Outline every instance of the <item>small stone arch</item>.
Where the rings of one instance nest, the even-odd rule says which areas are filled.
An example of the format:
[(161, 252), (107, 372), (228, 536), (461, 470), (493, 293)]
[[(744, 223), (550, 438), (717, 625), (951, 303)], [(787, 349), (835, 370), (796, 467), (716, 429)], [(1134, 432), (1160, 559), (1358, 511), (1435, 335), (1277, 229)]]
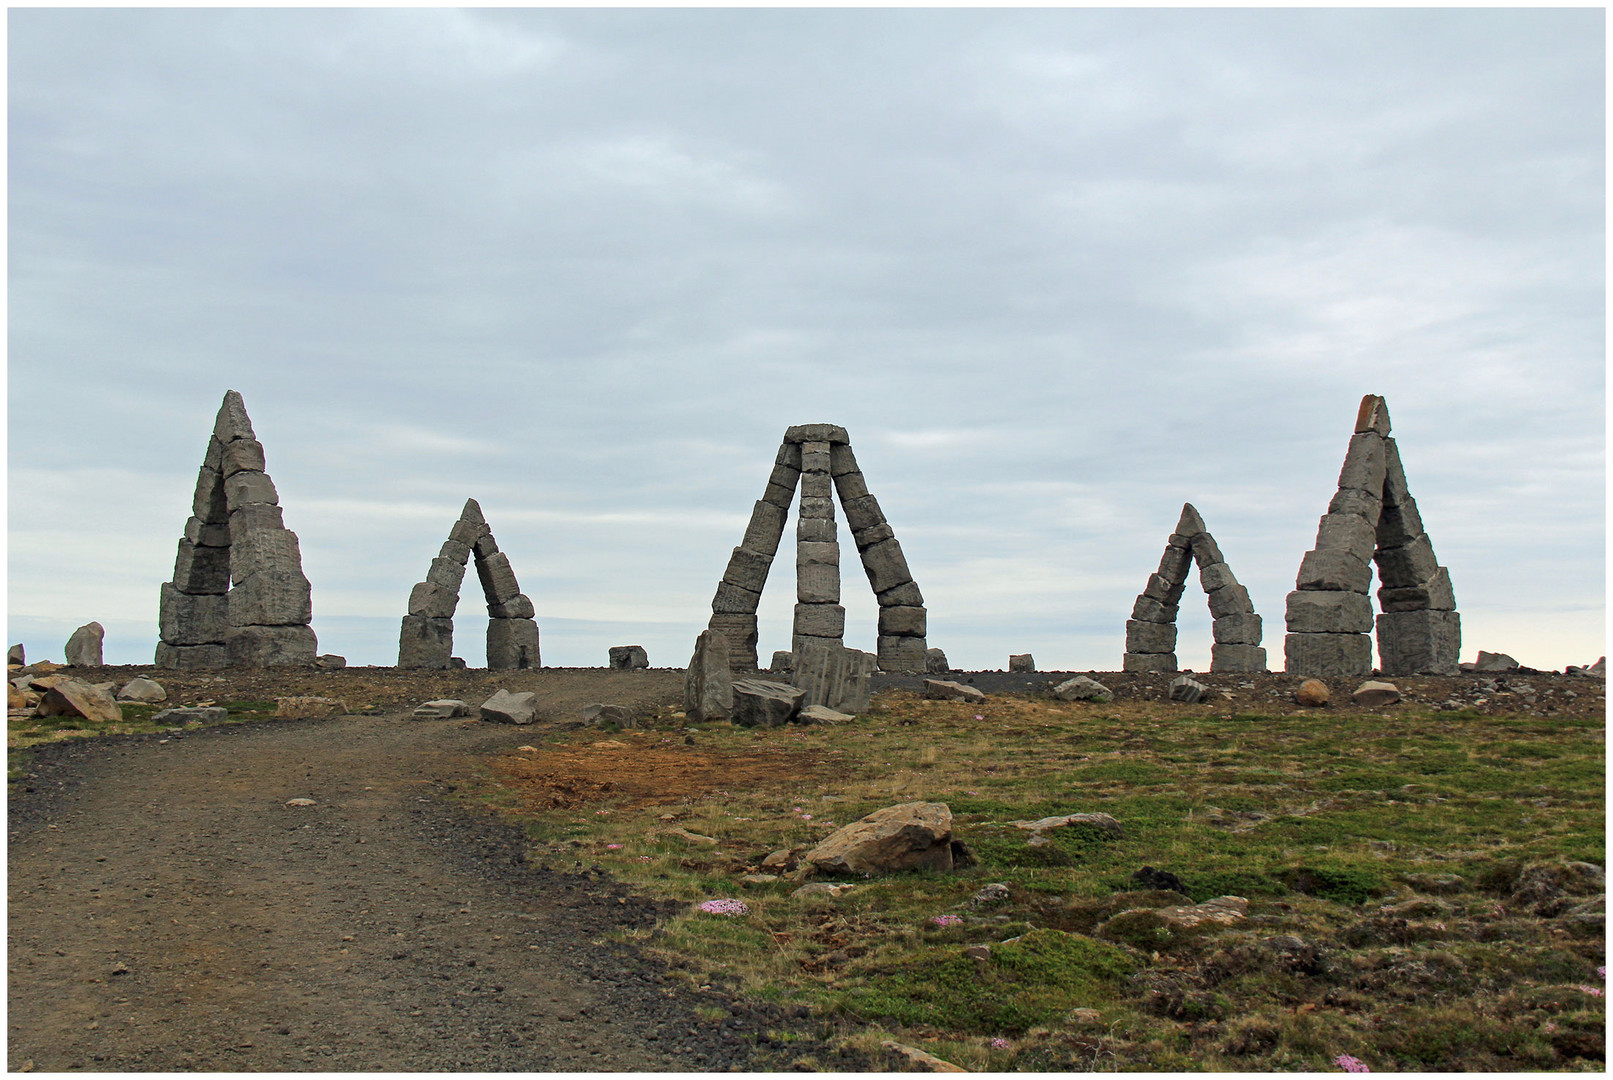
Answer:
[(1185, 502), (1177, 527), (1169, 537), (1157, 572), (1151, 575), (1143, 592), (1136, 598), (1131, 618), (1126, 625), (1126, 647), (1122, 670), (1142, 672), (1173, 672), (1178, 670), (1175, 649), (1177, 633), (1176, 616), (1190, 566), (1196, 563), (1213, 619), (1212, 673), (1250, 673), (1267, 671), (1260, 616), (1255, 613), (1246, 588), (1238, 582), (1196, 509)]
[(426, 580), (415, 585), (410, 595), (409, 612), (402, 621), (398, 667), (412, 669), (448, 669), (451, 665), (453, 618), (467, 565), (472, 557), (488, 608), (487, 661), (488, 669), (520, 669), (541, 667), (538, 629), (533, 602), (521, 591), (506, 554), (500, 551), (476, 499), (469, 498), (428, 572)]

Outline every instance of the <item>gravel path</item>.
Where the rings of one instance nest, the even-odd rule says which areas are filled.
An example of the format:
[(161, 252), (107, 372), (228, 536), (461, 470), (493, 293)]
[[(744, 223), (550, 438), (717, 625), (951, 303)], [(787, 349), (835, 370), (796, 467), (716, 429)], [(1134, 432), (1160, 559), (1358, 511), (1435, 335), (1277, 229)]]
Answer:
[[(798, 1019), (773, 1006), (738, 1003), (670, 979), (659, 964), (598, 940), (613, 927), (647, 925), (660, 909), (597, 877), (550, 872), (525, 863), (519, 831), (447, 797), (474, 769), (474, 758), (530, 742), (533, 730), (475, 723), (423, 722), (392, 715), (226, 726), (177, 735), (98, 739), (40, 748), (26, 789), (13, 794), (9, 817), (9, 1067), (40, 1070), (708, 1071), (776, 1069), (814, 1051), (825, 1067), (860, 1067), (827, 1051)], [(798, 1028), (787, 1057), (771, 1044), (768, 1032)]]

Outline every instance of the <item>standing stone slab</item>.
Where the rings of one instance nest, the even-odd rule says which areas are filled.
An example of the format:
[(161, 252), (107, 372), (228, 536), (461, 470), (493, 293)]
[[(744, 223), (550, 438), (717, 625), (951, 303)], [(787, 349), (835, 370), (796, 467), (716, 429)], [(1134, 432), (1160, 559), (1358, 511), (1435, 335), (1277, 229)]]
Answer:
[(435, 618), (417, 615), (408, 615), (403, 618), (400, 635), (398, 667), (405, 669), (446, 670), (451, 667), (452, 639), (452, 620), (448, 618)]
[(1381, 669), (1385, 675), (1456, 675), (1460, 671), (1458, 659), (1461, 641), (1459, 614), (1455, 611), (1416, 610), (1379, 614), (1376, 626)]
[(733, 705), (733, 681), (727, 639), (721, 632), (708, 629), (700, 634), (686, 672), (684, 707), (688, 718), (697, 722), (729, 719)]
[(900, 635), (879, 635), (876, 640), (879, 669), (886, 672), (900, 672), (923, 673), (927, 667), (927, 651), (925, 638)]
[(103, 667), (103, 644), (105, 632), (101, 624), (93, 621), (78, 628), (69, 638), (64, 647), (64, 659), (67, 665), (75, 667)]
[(819, 705), (855, 716), (867, 710), (871, 691), (870, 679), (878, 661), (875, 655), (837, 645), (827, 646), (813, 642), (804, 644), (800, 652), (791, 658), (794, 666), (790, 682), (804, 692), (803, 706)]
[(531, 669), (541, 667), (539, 647), (539, 628), (533, 619), (495, 618), (489, 618), (487, 634), (487, 656), (489, 669)]

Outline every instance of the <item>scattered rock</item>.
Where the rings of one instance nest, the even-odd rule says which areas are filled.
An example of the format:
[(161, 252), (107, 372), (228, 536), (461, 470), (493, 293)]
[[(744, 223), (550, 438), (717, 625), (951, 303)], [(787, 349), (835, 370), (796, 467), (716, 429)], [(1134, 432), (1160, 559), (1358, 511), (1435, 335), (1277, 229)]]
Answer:
[(1102, 704), (1112, 700), (1113, 695), (1111, 690), (1099, 682), (1086, 676), (1077, 676), (1054, 687), (1051, 692), (1054, 697), (1064, 701), (1075, 701), (1084, 700)]
[(1169, 684), (1169, 696), (1171, 700), (1183, 703), (1192, 704), (1199, 702), (1208, 692), (1208, 687), (1187, 675), (1181, 675)]
[(1247, 915), (1248, 899), (1234, 896), (1221, 896), (1199, 904), (1153, 908), (1133, 908), (1119, 913), (1099, 928), (1099, 934), (1112, 923), (1114, 930), (1133, 932), (1141, 925), (1162, 925), (1191, 930), (1203, 925), (1231, 926), (1244, 920)]
[(800, 855), (808, 849), (805, 845), (792, 848), (776, 850), (764, 858), (759, 865), (761, 869), (786, 873), (792, 871), (797, 867)]
[(1296, 703), (1304, 707), (1322, 707), (1328, 705), (1331, 696), (1328, 686), (1320, 680), (1312, 678), (1304, 680), (1296, 690), (1294, 695)]
[(8, 711), (16, 711), (30, 707), (24, 692), (15, 685), (8, 683)]
[(856, 887), (853, 883), (836, 883), (816, 882), (803, 885), (795, 890), (791, 894), (792, 899), (798, 899), (821, 898), (833, 900), (838, 898)]
[(17, 665), (21, 666), (26, 664), (24, 644), (19, 643), (10, 647), (8, 651), (7, 658), (8, 666), (13, 665)]
[(684, 840), (689, 843), (705, 846), (715, 846), (720, 842), (715, 838), (695, 833), (680, 827), (664, 831), (664, 835)]
[(920, 868), (953, 869), (950, 810), (944, 803), (912, 802), (883, 808), (839, 829), (806, 854), (805, 861), (821, 871), (832, 873), (871, 873)]
[(942, 674), (951, 670), (946, 655), (942, 649), (933, 647), (926, 650), (925, 659), (925, 668), (927, 674)]
[(800, 710), (805, 691), (788, 684), (758, 679), (739, 679), (732, 682), (733, 703), (731, 720), (735, 725), (777, 727), (793, 719)]
[(1109, 814), (1101, 813), (1079, 813), (1041, 818), (1033, 821), (1015, 821), (1010, 823), (1019, 828), (1041, 834), (1052, 829), (1076, 825), (1085, 825), (1101, 829), (1118, 837), (1124, 836), (1124, 830), (1120, 823)]
[(38, 707), (40, 716), (60, 716), (77, 715), (98, 723), (122, 721), (122, 710), (110, 692), (69, 678), (58, 678), (43, 694)]
[(317, 696), (276, 697), (275, 719), (294, 719), (321, 718), (348, 714), (349, 710), (344, 702), (337, 699)]
[(832, 724), (849, 722), (855, 719), (854, 715), (837, 711), (821, 705), (812, 705), (802, 708), (795, 718), (796, 722), (808, 724)]
[(118, 690), (116, 696), (116, 700), (144, 703), (165, 701), (167, 696), (165, 689), (157, 681), (138, 677), (131, 680)]
[(480, 719), (487, 721), (516, 724), (530, 724), (535, 720), (537, 708), (536, 694), (532, 692), (511, 693), (501, 688), (480, 706)]
[(988, 883), (975, 893), (968, 901), (969, 906), (977, 908), (986, 908), (998, 906), (1008, 902), (1010, 895), (1010, 891), (1006, 883)]
[(152, 722), (174, 726), (191, 723), (206, 724), (223, 723), (228, 717), (227, 709), (221, 706), (200, 706), (196, 707), (176, 707), (160, 711), (152, 717)]
[(321, 654), (314, 660), (314, 668), (321, 670), (342, 670), (348, 665), (344, 656), (333, 654)]
[(779, 875), (760, 873), (748, 873), (737, 877), (738, 882), (749, 887), (755, 887), (773, 884), (783, 880)]
[(609, 661), (609, 667), (614, 670), (640, 670), (649, 668), (646, 650), (641, 645), (611, 646), (608, 651)]
[(916, 1071), (951, 1072), (965, 1072), (970, 1071), (946, 1061), (917, 1048), (891, 1040), (883, 1040), (880, 1045), (885, 1049), (904, 1058)]
[(1131, 879), (1149, 889), (1157, 890), (1172, 891), (1187, 895), (1188, 890), (1184, 883), (1177, 875), (1146, 865), (1131, 875)]
[(317, 805), (315, 800), (311, 798), (301, 797), (287, 800), (284, 805), (288, 807), (301, 808), (309, 807)]
[(44, 675), (63, 670), (67, 666), (48, 661), (38, 661), (24, 668), (22, 673), (33, 675)]
[(445, 719), (470, 716), (473, 712), (466, 702), (456, 699), (439, 699), (424, 703), (416, 708), (412, 714), (415, 718), (430, 719)]
[(622, 728), (631, 728), (636, 726), (636, 719), (631, 709), (626, 706), (613, 704), (593, 703), (582, 708), (581, 716), (584, 723), (599, 725), (613, 723)]
[(1476, 662), (1472, 666), (1472, 670), (1482, 672), (1495, 672), (1517, 670), (1520, 665), (1515, 659), (1504, 653), (1493, 653), (1480, 650), (1477, 656)]
[(986, 701), (986, 695), (975, 687), (947, 680), (925, 679), (922, 697), (932, 700), (957, 700), (975, 703)]
[(1029, 673), (1036, 671), (1033, 654), (1010, 654), (1008, 671)]
[(103, 667), (102, 648), (105, 632), (101, 624), (97, 622), (91, 622), (78, 628), (70, 637), (64, 648), (64, 658), (68, 666), (79, 667)]
[(1375, 708), (1396, 703), (1401, 700), (1401, 693), (1393, 683), (1381, 681), (1368, 681), (1363, 683), (1352, 693), (1351, 700), (1353, 704), (1366, 708)]

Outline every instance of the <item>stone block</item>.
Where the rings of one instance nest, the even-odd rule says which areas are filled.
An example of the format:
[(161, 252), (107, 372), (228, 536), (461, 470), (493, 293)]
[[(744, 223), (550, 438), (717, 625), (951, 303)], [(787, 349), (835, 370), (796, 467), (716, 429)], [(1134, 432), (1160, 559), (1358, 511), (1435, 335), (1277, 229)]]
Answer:
[(824, 543), (837, 542), (837, 525), (834, 519), (799, 517), (797, 523), (797, 543)]
[(1169, 699), (1178, 703), (1191, 704), (1198, 703), (1208, 692), (1208, 687), (1194, 679), (1189, 675), (1181, 675), (1169, 684), (1168, 693)]
[(1351, 695), (1351, 703), (1361, 708), (1379, 708), (1400, 702), (1402, 696), (1398, 688), (1392, 683), (1381, 681), (1365, 681)]
[(813, 518), (834, 519), (834, 501), (832, 497), (811, 497), (803, 496), (800, 502), (799, 511), (801, 517)]
[(808, 474), (815, 474), (825, 477), (830, 477), (831, 461), (829, 443), (804, 443), (802, 447), (802, 460), (801, 469), (804, 477)]
[(864, 569), (873, 590), (876, 594), (883, 593), (912, 579), (899, 542), (894, 537), (867, 548), (860, 553)]
[(838, 604), (818, 603), (797, 603), (794, 609), (793, 633), (798, 635), (829, 638), (842, 638), (844, 629), (844, 608)]
[(1290, 633), (1285, 636), (1285, 670), (1288, 674), (1310, 676), (1322, 679), (1358, 677), (1370, 673), (1372, 666), (1372, 638), (1365, 634), (1331, 633)]
[(646, 650), (640, 645), (608, 647), (608, 659), (609, 667), (614, 670), (640, 670), (649, 668)]
[(838, 566), (840, 559), (840, 550), (837, 542), (801, 542), (797, 544), (796, 563)]
[(881, 671), (923, 673), (926, 669), (926, 656), (927, 646), (924, 638), (901, 635), (879, 635), (876, 639), (878, 664)]
[(229, 390), (225, 394), (215, 420), (213, 435), (222, 445), (237, 439), (250, 439), (255, 438), (241, 395), (237, 391)]
[(220, 470), (226, 478), (243, 471), (263, 472), (266, 466), (263, 447), (257, 440), (248, 438), (233, 441), (221, 447)]
[(317, 657), (317, 637), (308, 625), (248, 625), (228, 627), (226, 634), (225, 649), (229, 667), (268, 667), (312, 665)]
[(1385, 399), (1380, 396), (1368, 394), (1364, 396), (1358, 410), (1355, 429), (1356, 433), (1373, 432), (1381, 436), (1387, 436), (1390, 431), (1390, 420)]
[(1425, 611), (1385, 612), (1377, 617), (1377, 636), (1381, 670), (1386, 675), (1455, 675), (1459, 673), (1459, 655), (1461, 640), (1459, 613), (1452, 611)]
[(504, 618), (489, 618), (487, 634), (487, 667), (493, 670), (535, 669), (541, 667), (538, 626), (532, 619)]
[(776, 650), (773, 654), (768, 671), (775, 674), (788, 673), (793, 672), (795, 665), (794, 652), (782, 650)]
[(1328, 509), (1328, 514), (1351, 514), (1365, 519), (1370, 523), (1376, 524), (1381, 515), (1383, 504), (1380, 494), (1349, 488), (1338, 490), (1330, 501)]
[(727, 719), (731, 713), (733, 701), (731, 664), (727, 636), (721, 630), (709, 629), (698, 635), (693, 655), (686, 670), (684, 708), (689, 719), (698, 722)]
[(984, 702), (987, 698), (986, 694), (974, 686), (947, 680), (925, 679), (921, 697), (931, 700), (956, 700), (974, 703)]
[(1211, 651), (1211, 673), (1263, 673), (1267, 671), (1266, 650), (1258, 645), (1238, 644), (1213, 644)]
[(478, 536), (472, 546), (473, 553), (476, 558), (482, 560), (488, 559), (499, 552), (497, 543), (490, 530), (484, 528)]
[(804, 645), (801, 651), (794, 655), (794, 668), (790, 682), (803, 691), (802, 706), (817, 705), (856, 715), (867, 710), (871, 691), (871, 676), (877, 664), (876, 655), (836, 645), (828, 646), (813, 643)]
[[(787, 510), (794, 501), (794, 484), (787, 486), (774, 483), (769, 483), (764, 491), (763, 500)], [(799, 476), (798, 472), (792, 475)]]
[(840, 638), (821, 637), (808, 635), (792, 634), (792, 653), (798, 654), (808, 647), (815, 646), (838, 648), (844, 648), (844, 641)]
[(486, 520), (477, 500), (468, 497), (462, 508), (460, 519), (480, 525), (486, 525)]
[(1054, 698), (1064, 701), (1093, 701), (1097, 703), (1106, 703), (1114, 697), (1111, 690), (1099, 682), (1086, 676), (1076, 676), (1053, 687), (1050, 692)]
[(501, 688), (481, 704), (478, 710), (479, 718), (484, 721), (520, 725), (532, 724), (536, 719), (538, 707), (537, 693), (530, 691), (514, 693)]
[(1496, 653), (1480, 650), (1473, 665), (1473, 670), (1477, 672), (1495, 672), (1514, 671), (1520, 667), (1519, 661), (1506, 654), (1502, 653)]
[(850, 444), (845, 428), (836, 425), (815, 423), (788, 427), (785, 436), (785, 442), (798, 444), (810, 442), (823, 442), (831, 444)]
[(1126, 620), (1126, 653), (1139, 653), (1169, 654), (1174, 652), (1177, 636), (1177, 627), (1173, 624), (1156, 623), (1137, 620)]
[(854, 471), (834, 475), (834, 484), (839, 498), (842, 503), (856, 499), (867, 497), (869, 494), (864, 475), (859, 471)]
[(278, 496), (274, 484), (266, 473), (258, 472), (239, 472), (223, 480), (227, 507), (231, 512), (248, 503), (258, 503), (278, 505)]
[(1407, 588), (1423, 584), (1431, 580), (1440, 568), (1428, 537), (1424, 535), (1401, 547), (1378, 549), (1375, 559), (1382, 588)]
[[(806, 500), (828, 500), (832, 502), (835, 496), (835, 490), (832, 480), (827, 472), (803, 471), (799, 491), (804, 506), (808, 505)], [(810, 515), (814, 516), (829, 516), (827, 515)]]
[(1177, 668), (1177, 659), (1174, 653), (1136, 653), (1126, 652), (1123, 657), (1122, 671), (1142, 673), (1151, 672), (1175, 672)]
[(227, 519), (229, 533), (232, 545), (250, 533), (262, 530), (278, 530), (284, 528), (282, 508), (275, 504), (261, 503), (248, 503), (228, 513)]
[(799, 442), (792, 442), (785, 440), (781, 445), (775, 459), (775, 464), (785, 466), (798, 472), (801, 470), (802, 458), (801, 446)]
[(860, 530), (853, 531), (853, 540), (856, 547), (860, 552), (880, 542), (894, 537), (894, 529), (887, 523), (882, 523)]
[(1347, 513), (1339, 514), (1328, 513), (1320, 518), (1315, 546), (1316, 550), (1337, 550), (1349, 552), (1363, 561), (1370, 559), (1375, 548), (1377, 531), (1372, 523), (1359, 515)]
[(921, 606), (890, 606), (879, 608), (877, 620), (878, 635), (900, 635), (923, 637), (927, 635), (927, 610)]
[(499, 551), (486, 559), (475, 559), (475, 566), (484, 594), (484, 598), (489, 605), (505, 602), (519, 595), (521, 591), (506, 554)]
[(765, 553), (736, 546), (732, 551), (730, 559), (722, 577), (723, 582), (740, 587), (754, 593), (761, 593), (765, 584), (773, 557)]
[(771, 557), (776, 553), (787, 520), (787, 509), (759, 499), (754, 505), (752, 514), (740, 546), (754, 552)]
[(191, 594), (223, 594), (229, 589), (231, 565), (231, 549), (227, 547), (198, 547), (187, 540), (181, 540), (178, 545), (173, 582), (180, 591)]
[(1366, 594), (1372, 579), (1371, 565), (1354, 554), (1336, 549), (1324, 549), (1308, 551), (1303, 558), (1295, 586), (1301, 590), (1351, 591)]
[(488, 613), (491, 619), (512, 619), (523, 620), (535, 618), (535, 607), (532, 601), (524, 594), (519, 594), (510, 600), (497, 604), (488, 605)]
[(831, 456), (831, 472), (836, 478), (860, 471), (854, 452), (848, 443), (832, 443), (830, 448)]
[(1213, 565), (1223, 564), (1225, 560), (1213, 537), (1206, 531), (1192, 538), (1190, 549), (1193, 559), (1201, 570)]
[(161, 588), (159, 607), (159, 628), (161, 640), (171, 645), (188, 646), (211, 644), (223, 645), (228, 623), (227, 597), (223, 594), (191, 595), (183, 593), (170, 583), (164, 583)]
[(1201, 564), (1199, 568), (1199, 576), (1202, 589), (1207, 593), (1228, 588), (1239, 584), (1234, 574), (1224, 562)]
[(1253, 609), (1246, 587), (1236, 584), (1212, 591), (1207, 595), (1208, 605), (1213, 619), (1243, 613), (1252, 613)]
[(444, 542), (439, 551), (438, 557), (455, 563), (462, 568), (466, 566), (472, 551), (471, 547), (450, 538)]
[(222, 523), (208, 523), (197, 517), (193, 516), (187, 519), (183, 537), (197, 547), (221, 548), (229, 546), (230, 541), (227, 521)]
[(1131, 618), (1135, 620), (1162, 623), (1175, 623), (1179, 609), (1179, 605), (1166, 605), (1147, 596), (1139, 595), (1135, 600)]
[(1337, 488), (1353, 488), (1372, 493), (1383, 492), (1386, 472), (1386, 450), (1384, 438), (1373, 431), (1352, 436), (1339, 477)]
[(1205, 533), (1205, 526), (1201, 516), (1191, 504), (1185, 502), (1178, 523), (1174, 531), (1175, 535), (1180, 536), (1191, 541), (1193, 537)]
[(231, 579), (237, 585), (253, 575), (266, 572), (286, 574), (302, 572), (299, 541), (295, 533), (282, 528), (247, 530), (229, 549), (228, 562)]
[(712, 602), (712, 610), (714, 614), (753, 615), (758, 609), (761, 594), (724, 581), (720, 582)]
[(731, 670), (738, 671), (752, 671), (758, 668), (756, 648), (758, 638), (757, 619), (755, 613), (715, 613), (709, 618), (708, 627), (724, 635), (727, 643), (727, 652)]
[(1375, 540), (1377, 549), (1393, 548), (1405, 546), (1424, 534), (1423, 525), (1414, 499), (1408, 496), (1401, 505), (1385, 503), (1377, 527)]
[(1417, 610), (1428, 610), (1455, 611), (1456, 604), (1447, 569), (1441, 566), (1428, 581), (1421, 585), (1402, 588), (1381, 587), (1377, 593), (1381, 610), (1385, 612), (1395, 612)]
[(188, 646), (159, 642), (155, 651), (155, 666), (168, 670), (218, 670), (226, 667), (228, 660), (225, 648), (222, 643)]
[(922, 606), (924, 602), (922, 594), (917, 585), (911, 581), (906, 581), (884, 592), (876, 594), (876, 600), (881, 607), (896, 606)]
[(1175, 583), (1185, 582), (1189, 568), (1193, 562), (1191, 552), (1188, 548), (1167, 544), (1160, 561), (1157, 573), (1168, 581)]
[(1184, 581), (1172, 581), (1159, 574), (1152, 574), (1141, 595), (1158, 602), (1165, 606), (1177, 606), (1184, 590)]
[(934, 647), (926, 648), (926, 659), (925, 672), (932, 674), (946, 673), (951, 670), (948, 659), (943, 650)]
[(845, 502), (844, 508), (848, 525), (854, 532), (886, 523), (886, 518), (875, 497), (870, 494)]
[(1030, 673), (1036, 671), (1033, 654), (1010, 654), (1008, 668), (1010, 672)]
[(69, 667), (103, 667), (103, 646), (105, 631), (101, 624), (93, 621), (76, 629), (70, 636), (64, 647), (64, 661)]
[[(1213, 641), (1218, 644), (1259, 645), (1262, 639), (1262, 621), (1259, 615), (1251, 613), (1240, 613), (1214, 619), (1212, 623)], [(1337, 594), (1341, 595), (1357, 595), (1355, 594)]]
[(193, 515), (202, 521), (214, 524), (225, 523), (228, 519), (229, 509), (221, 474), (216, 470), (203, 466), (199, 471), (192, 504)]
[(1385, 457), (1386, 465), (1383, 496), (1387, 503), (1399, 504), (1408, 499), (1409, 495), (1406, 479), (1396, 443), (1393, 438), (1386, 438), (1385, 443)]
[(804, 604), (837, 604), (840, 600), (840, 572), (837, 564), (827, 564), (803, 562), (798, 560), (796, 566), (797, 588), (797, 601)]
[(472, 549), (485, 528), (483, 523), (469, 521), (464, 519), (458, 519), (450, 529), (449, 540), (466, 548), (468, 552)]
[(1289, 633), (1369, 633), (1373, 630), (1374, 614), (1370, 597), (1360, 593), (1339, 591), (1296, 590), (1288, 594), (1286, 609), (1286, 628)]
[[(311, 620), (311, 589), (308, 580), (300, 570), (290, 571), (265, 571), (251, 575), (235, 585), (227, 595), (228, 622), (231, 627), (267, 627), (306, 626)], [(310, 663), (315, 656), (311, 653), (308, 658)]]
[(426, 581), (457, 594), (461, 588), (466, 569), (465, 563), (438, 556), (432, 560), (426, 577)]
[(321, 654), (316, 657), (315, 667), (321, 670), (342, 670), (347, 666), (346, 657), (335, 654)]
[(458, 592), (428, 581), (416, 584), (411, 591), (408, 603), (408, 613), (413, 616), (426, 618), (451, 619), (455, 612), (459, 597)]
[(222, 474), (222, 458), (223, 444), (215, 437), (209, 435), (208, 446), (204, 456), (203, 466)]

